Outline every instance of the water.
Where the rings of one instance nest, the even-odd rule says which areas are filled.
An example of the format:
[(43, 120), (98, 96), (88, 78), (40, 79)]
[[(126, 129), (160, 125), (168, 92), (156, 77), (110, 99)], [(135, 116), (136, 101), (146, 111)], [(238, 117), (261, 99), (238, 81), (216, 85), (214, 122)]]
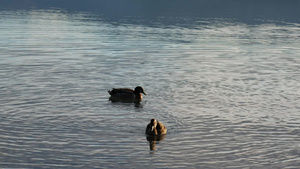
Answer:
[[(70, 12), (57, 9), (1, 9), (0, 14), (0, 107), (0, 164), (1, 168), (184, 168), (297, 168), (300, 164), (300, 105), (300, 26), (298, 22), (286, 22), (282, 20), (266, 20), (260, 19), (244, 22), (233, 18), (181, 17), (162, 16), (149, 18), (136, 16), (110, 17), (96, 13), (83, 11)], [(147, 94), (141, 104), (111, 103), (107, 91), (113, 87), (126, 87), (133, 88), (138, 85), (142, 85)], [(148, 142), (145, 133), (145, 128), (152, 118), (156, 118), (167, 126), (169, 132), (161, 141)]]

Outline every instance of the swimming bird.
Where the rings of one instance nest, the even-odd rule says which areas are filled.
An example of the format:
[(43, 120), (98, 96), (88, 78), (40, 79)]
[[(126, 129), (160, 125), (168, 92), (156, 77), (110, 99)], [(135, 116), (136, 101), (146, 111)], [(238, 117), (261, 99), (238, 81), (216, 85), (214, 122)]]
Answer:
[(108, 91), (108, 93), (112, 96), (108, 99), (114, 102), (138, 102), (142, 101), (142, 92), (145, 95), (147, 95), (144, 91), (142, 87), (141, 86), (137, 86), (134, 90), (127, 88), (113, 88), (113, 89)]
[(167, 128), (160, 122), (155, 119), (151, 119), (150, 123), (147, 125), (146, 130), (146, 134), (149, 135), (163, 135), (167, 133)]

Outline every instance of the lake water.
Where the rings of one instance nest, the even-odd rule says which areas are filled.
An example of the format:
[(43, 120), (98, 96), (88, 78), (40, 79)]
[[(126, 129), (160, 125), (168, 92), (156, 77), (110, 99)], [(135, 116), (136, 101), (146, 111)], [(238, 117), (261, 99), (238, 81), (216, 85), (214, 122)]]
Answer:
[[(148, 17), (135, 15), (118, 17), (102, 15), (92, 11), (69, 11), (58, 8), (6, 9), (1, 7), (0, 14), (0, 156), (0, 168), (231, 168), (299, 168), (300, 162), (300, 22), (293, 22), (282, 19), (252, 19), (245, 21), (233, 18), (185, 16), (164, 16)], [(133, 88), (142, 85), (147, 95), (140, 104), (122, 103), (110, 103), (107, 91), (114, 87), (124, 87)], [(168, 130), (167, 135), (159, 141), (148, 142), (144, 130), (152, 117), (164, 123)]]

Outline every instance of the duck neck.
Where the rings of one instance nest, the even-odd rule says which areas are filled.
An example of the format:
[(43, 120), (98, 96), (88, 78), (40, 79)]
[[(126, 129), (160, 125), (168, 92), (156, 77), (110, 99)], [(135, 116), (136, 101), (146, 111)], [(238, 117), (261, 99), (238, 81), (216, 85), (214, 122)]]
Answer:
[(140, 93), (136, 91), (134, 91), (135, 98), (138, 99), (142, 99), (142, 97), (141, 93)]

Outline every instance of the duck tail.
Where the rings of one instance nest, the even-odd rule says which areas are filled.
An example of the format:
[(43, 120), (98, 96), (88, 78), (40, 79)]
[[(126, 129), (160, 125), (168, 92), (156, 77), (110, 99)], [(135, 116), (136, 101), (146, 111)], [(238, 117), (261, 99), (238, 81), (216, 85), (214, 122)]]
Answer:
[(111, 96), (112, 94), (112, 93), (109, 89), (108, 92)]

